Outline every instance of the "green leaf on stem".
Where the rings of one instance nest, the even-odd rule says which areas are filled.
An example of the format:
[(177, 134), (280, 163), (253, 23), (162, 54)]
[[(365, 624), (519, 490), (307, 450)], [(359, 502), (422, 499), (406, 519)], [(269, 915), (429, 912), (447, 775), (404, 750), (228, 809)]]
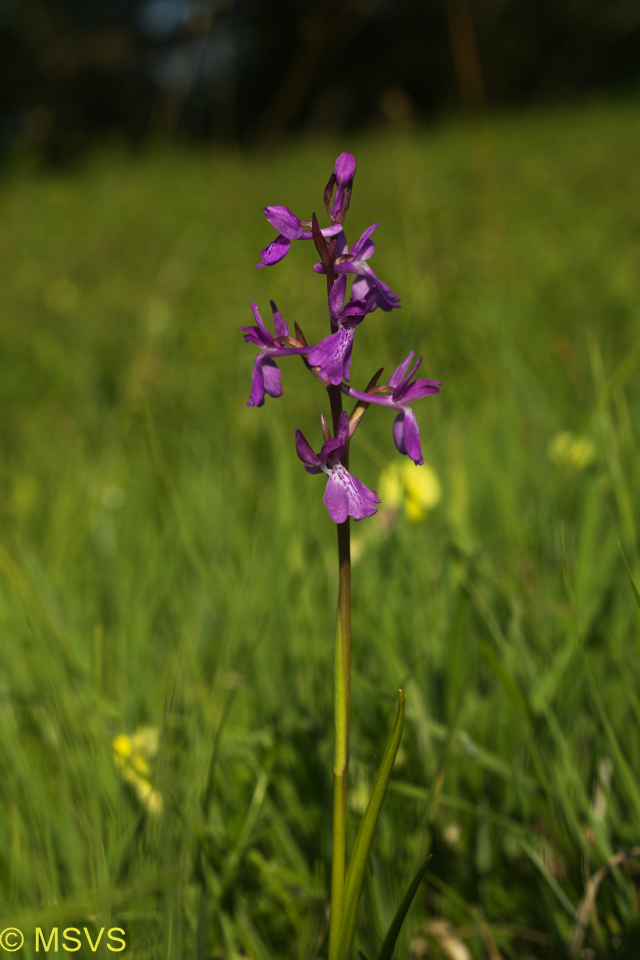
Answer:
[(427, 867), (432, 855), (430, 853), (420, 866), (398, 908), (381, 948), (378, 956), (378, 960), (391, 960), (397, 939), (409, 909), (426, 871)]
[(360, 825), (352, 853), (346, 878), (343, 920), (338, 960), (349, 960), (352, 950), (358, 905), (364, 884), (367, 863), (382, 805), (401, 738), (404, 719), (404, 696), (400, 689), (397, 718), (380, 766), (367, 807)]

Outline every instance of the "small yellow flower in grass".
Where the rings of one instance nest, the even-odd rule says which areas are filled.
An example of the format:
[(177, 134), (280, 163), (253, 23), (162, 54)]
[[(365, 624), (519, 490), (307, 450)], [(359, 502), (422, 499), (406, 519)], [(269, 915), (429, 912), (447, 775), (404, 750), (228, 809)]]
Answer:
[(137, 729), (131, 738), (133, 751), (141, 754), (149, 758), (153, 758), (157, 754), (159, 742), (159, 732), (157, 727), (153, 726), (144, 726)]
[(426, 463), (418, 467), (408, 461), (403, 468), (406, 492), (405, 505), (405, 513), (412, 522), (420, 522), (426, 517), (427, 513), (438, 505), (441, 499), (441, 486), (435, 471)]
[(596, 449), (592, 440), (585, 436), (577, 436), (569, 431), (564, 431), (555, 435), (549, 442), (547, 449), (547, 454), (550, 460), (555, 464), (569, 467), (578, 470), (584, 469), (594, 461), (596, 454)]
[(123, 779), (133, 787), (140, 801), (150, 813), (156, 814), (162, 811), (163, 803), (162, 796), (152, 785), (151, 780), (152, 770), (150, 762), (158, 751), (158, 728), (150, 726), (140, 727), (131, 735), (122, 734), (116, 737), (113, 742), (114, 758), (115, 764)]
[(125, 761), (131, 757), (133, 750), (131, 739), (129, 736), (123, 734), (116, 737), (113, 742), (113, 746), (116, 765), (120, 767)]
[(378, 489), (384, 509), (399, 510), (402, 505), (406, 516), (411, 522), (418, 523), (425, 519), (428, 513), (438, 505), (442, 495), (440, 482), (434, 470), (426, 462), (418, 467), (412, 461), (402, 464), (394, 463), (388, 466), (381, 475), (378, 485)]

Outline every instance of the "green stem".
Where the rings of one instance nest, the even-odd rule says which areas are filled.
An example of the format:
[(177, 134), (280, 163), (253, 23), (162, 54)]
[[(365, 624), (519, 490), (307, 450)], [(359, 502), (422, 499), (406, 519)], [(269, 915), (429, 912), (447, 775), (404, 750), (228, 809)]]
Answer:
[(336, 960), (340, 944), (344, 907), (344, 893), (346, 854), (346, 807), (349, 752), (351, 683), (351, 668), (350, 521), (348, 517), (345, 522), (338, 525), (339, 585), (335, 662), (334, 712), (335, 720), (333, 776), (334, 792), (331, 901), (329, 960)]
[[(337, 525), (338, 541), (339, 582), (335, 660), (334, 701), (334, 746), (333, 779), (334, 793), (333, 818), (331, 894), (329, 949), (329, 960), (337, 960), (340, 946), (344, 909), (344, 898), (346, 859), (346, 812), (350, 727), (351, 673), (351, 571), (350, 548), (350, 520), (348, 516), (345, 522)], [(317, 237), (316, 244), (321, 255), (326, 250), (327, 289), (329, 295), (335, 281), (335, 240), (323, 248), (324, 239)], [(333, 436), (337, 436), (342, 406), (342, 394), (340, 386), (328, 386), (328, 392), (333, 424)], [(348, 440), (341, 462), (348, 470), (349, 460)]]
[[(350, 547), (350, 517), (345, 522), (337, 525), (338, 541), (339, 585), (335, 655), (334, 702), (334, 746), (333, 779), (334, 795), (333, 814), (332, 862), (329, 960), (337, 960), (341, 939), (344, 908), (344, 893), (346, 862), (346, 818), (350, 728), (351, 672), (351, 570)], [(333, 436), (337, 435), (342, 405), (342, 393), (339, 386), (332, 386), (328, 388), (333, 424)], [(347, 444), (341, 462), (348, 470), (349, 462), (349, 449)], [(330, 291), (333, 278), (327, 283)]]

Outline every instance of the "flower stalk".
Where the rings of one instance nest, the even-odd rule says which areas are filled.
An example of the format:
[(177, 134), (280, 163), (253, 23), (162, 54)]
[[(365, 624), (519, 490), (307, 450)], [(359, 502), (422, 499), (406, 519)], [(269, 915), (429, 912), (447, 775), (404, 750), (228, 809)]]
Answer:
[(350, 731), (351, 673), (351, 571), (350, 548), (350, 520), (348, 516), (343, 523), (337, 525), (338, 539), (339, 585), (335, 654), (333, 787), (334, 791), (332, 853), (331, 902), (329, 952), (329, 960), (336, 960), (340, 944), (344, 907), (344, 890), (346, 863), (346, 821)]
[[(329, 960), (337, 960), (340, 943), (344, 910), (344, 890), (346, 866), (346, 837), (347, 791), (350, 741), (351, 665), (351, 585), (350, 516), (337, 525), (338, 563), (339, 576), (337, 622), (334, 661), (334, 742), (331, 898), (329, 948)], [(335, 282), (334, 260), (336, 243), (332, 240), (328, 245), (321, 232), (314, 212), (312, 222), (316, 246), (326, 271), (329, 303)], [(331, 408), (334, 436), (337, 436), (342, 415), (342, 394), (339, 384), (327, 386)], [(349, 466), (349, 447), (348, 439), (340, 461), (347, 471)]]
[[(339, 156), (322, 198), (330, 224), (322, 229), (314, 212), (310, 220), (301, 220), (284, 205), (263, 208), (268, 221), (279, 233), (262, 251), (258, 269), (280, 262), (289, 252), (293, 241), (313, 239), (320, 261), (313, 266), (315, 273), (325, 274), (330, 327), (328, 336), (310, 345), (296, 322), (294, 338), (275, 304), (271, 303), (275, 336), (266, 327), (255, 304), (251, 304), (257, 326), (241, 328), (247, 341), (260, 348), (254, 364), (249, 407), (262, 407), (266, 395), (276, 398), (282, 395), (281, 374), (275, 359), (298, 354), (315, 378), (326, 388), (331, 414), (333, 434), (321, 413), (323, 444), (317, 453), (298, 428), (296, 432), (296, 452), (308, 473), (328, 476), (323, 501), (337, 527), (339, 580), (334, 675), (333, 821), (329, 942), (328, 960), (351, 960), (358, 905), (366, 873), (366, 864), (402, 732), (405, 702), (401, 691), (397, 719), (347, 866), (347, 788), (350, 746), (351, 695), (351, 587), (350, 520), (360, 521), (377, 513), (378, 495), (349, 472), (349, 442), (371, 404), (392, 409), (397, 413), (392, 435), (397, 449), (419, 466), (423, 463), (418, 423), (409, 403), (438, 392), (439, 382), (423, 379), (411, 380), (422, 360), (413, 361), (414, 351), (395, 369), (387, 384), (377, 385), (383, 371), (379, 369), (362, 392), (349, 383), (355, 332), (376, 308), (386, 313), (400, 307), (400, 299), (373, 271), (367, 262), (376, 251), (371, 236), (379, 224), (370, 225), (349, 250), (343, 227), (350, 203), (357, 162), (349, 152)], [(403, 918), (417, 885), (415, 880), (400, 909)], [(343, 409), (343, 395), (357, 401), (350, 416)], [(386, 945), (394, 943), (401, 918), (385, 940)], [(354, 276), (347, 301), (348, 275)]]

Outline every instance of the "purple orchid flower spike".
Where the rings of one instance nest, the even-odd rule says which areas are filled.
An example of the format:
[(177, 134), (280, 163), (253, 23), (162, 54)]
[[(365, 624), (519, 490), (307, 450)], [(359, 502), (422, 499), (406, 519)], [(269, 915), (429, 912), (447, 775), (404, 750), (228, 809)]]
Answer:
[[(278, 237), (261, 251), (261, 261), (256, 264), (256, 268), (273, 265), (283, 259), (289, 251), (292, 240), (312, 240), (311, 221), (302, 221), (298, 218), (285, 206), (269, 206), (262, 209), (269, 223), (278, 231)], [(326, 238), (335, 236), (342, 231), (342, 226), (338, 223), (322, 230), (322, 235)]]
[(399, 452), (408, 455), (418, 466), (423, 464), (420, 435), (415, 414), (408, 404), (425, 396), (438, 393), (441, 382), (424, 379), (417, 379), (412, 384), (411, 379), (422, 362), (422, 357), (418, 359), (407, 374), (416, 352), (412, 350), (407, 357), (396, 369), (391, 376), (386, 386), (375, 387), (371, 393), (363, 393), (343, 384), (342, 389), (348, 396), (366, 402), (379, 404), (398, 411), (393, 427), (394, 441)]
[[(305, 469), (311, 474), (326, 473), (328, 478), (323, 501), (332, 520), (337, 523), (344, 523), (349, 515), (357, 521), (377, 513), (377, 504), (381, 503), (376, 492), (368, 488), (360, 481), (349, 473), (344, 465), (340, 463), (348, 439), (349, 429), (349, 418), (344, 410), (340, 417), (339, 425), (336, 437), (325, 441), (319, 454), (315, 453), (300, 430), (296, 430), (296, 448), (298, 457), (305, 463)], [(329, 433), (324, 417), (320, 416), (324, 435)]]
[(347, 280), (344, 275), (337, 279), (329, 294), (329, 309), (332, 326), (337, 328), (335, 332), (312, 348), (308, 359), (311, 366), (318, 367), (320, 376), (325, 377), (331, 385), (339, 385), (343, 378), (349, 381), (349, 369), (352, 359), (352, 350), (355, 328), (369, 312), (375, 309), (376, 294), (373, 290), (366, 299), (350, 301), (344, 306)]
[(274, 398), (282, 396), (281, 372), (273, 358), (289, 355), (305, 354), (309, 352), (309, 348), (290, 336), (288, 325), (278, 311), (274, 302), (270, 301), (274, 321), (275, 339), (266, 327), (255, 303), (250, 304), (258, 326), (238, 328), (244, 332), (244, 341), (258, 346), (260, 350), (254, 364), (252, 378), (252, 391), (247, 403), (248, 407), (263, 406), (265, 393)]
[[(366, 297), (370, 290), (375, 288), (377, 294), (376, 305), (384, 311), (389, 311), (395, 308), (399, 308), (401, 298), (391, 290), (389, 286), (377, 278), (375, 274), (366, 261), (375, 253), (375, 245), (370, 237), (380, 223), (376, 223), (366, 229), (349, 252), (344, 235), (338, 236), (336, 251), (338, 255), (335, 264), (335, 274), (355, 274), (357, 277), (352, 286), (351, 294), (354, 299), (362, 299)], [(326, 273), (323, 263), (315, 263), (313, 270), (319, 273)]]

